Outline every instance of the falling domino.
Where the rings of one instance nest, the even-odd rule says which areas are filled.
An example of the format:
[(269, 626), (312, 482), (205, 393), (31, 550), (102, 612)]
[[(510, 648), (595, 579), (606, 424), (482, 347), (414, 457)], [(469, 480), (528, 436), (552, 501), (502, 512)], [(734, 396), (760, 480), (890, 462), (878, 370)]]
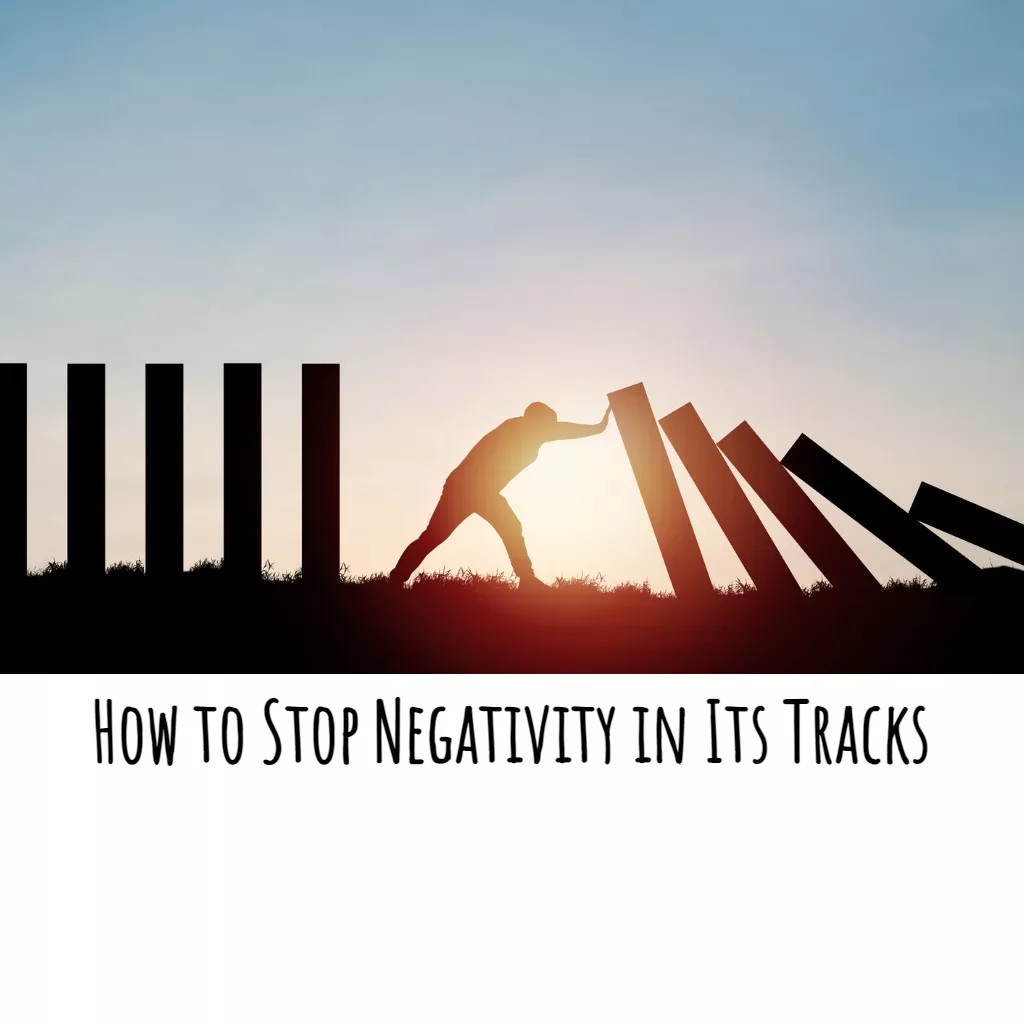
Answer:
[(609, 393), (608, 398), (670, 579), (676, 596), (681, 599), (706, 599), (714, 593), (712, 584), (643, 383)]
[(754, 430), (744, 421), (718, 442), (718, 446), (739, 473), (837, 591), (868, 594), (880, 591), (880, 584)]
[(147, 364), (145, 370), (145, 562), (146, 578), (165, 580), (180, 576), (183, 570), (184, 489), (183, 392), (183, 366), (179, 364)]
[(909, 513), (921, 522), (1020, 564), (1024, 564), (1024, 524), (1016, 521), (927, 483), (921, 483)]
[(99, 578), (105, 573), (105, 364), (67, 364), (67, 550), (68, 570), (81, 578)]
[(801, 435), (781, 461), (787, 469), (817, 491), (937, 583), (955, 584), (969, 580), (981, 570), (976, 565), (805, 435)]
[(692, 404), (687, 404), (664, 417), (659, 421), (665, 433), (758, 590), (783, 599), (801, 595), (801, 589)]
[(304, 581), (320, 583), (338, 580), (340, 566), (340, 480), (339, 476), (340, 448), (339, 415), (340, 368), (338, 364), (302, 364), (302, 573)]

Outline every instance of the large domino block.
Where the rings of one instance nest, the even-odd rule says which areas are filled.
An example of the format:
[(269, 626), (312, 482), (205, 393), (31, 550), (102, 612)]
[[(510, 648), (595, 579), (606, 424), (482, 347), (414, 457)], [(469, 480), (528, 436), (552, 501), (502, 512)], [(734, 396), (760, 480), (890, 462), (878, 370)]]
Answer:
[(921, 522), (1020, 564), (1024, 564), (1024, 524), (1016, 521), (926, 483), (921, 483), (909, 513)]
[(675, 594), (681, 599), (705, 599), (713, 594), (713, 587), (644, 386), (640, 383), (608, 394), (608, 398)]
[(105, 364), (69, 364), (67, 375), (67, 543), (68, 570), (79, 577), (98, 578), (105, 573)]
[(7, 582), (24, 579), (27, 569), (27, 364), (1, 363), (0, 368), (0, 477), (3, 481), (3, 498), (0, 502), (0, 534), (4, 539), (6, 554), (0, 561), (0, 581)]
[(980, 571), (976, 565), (805, 435), (802, 434), (781, 461), (787, 469), (821, 494), (932, 579), (939, 583), (955, 584), (966, 581)]
[(340, 565), (340, 369), (338, 364), (302, 364), (302, 565), (303, 579), (310, 582), (329, 582), (338, 580)]
[(231, 363), (224, 366), (224, 571), (232, 579), (259, 579), (261, 574), (262, 484), (261, 363)]
[(0, 503), (0, 534), (8, 551), (0, 561), (0, 582), (9, 583), (24, 579), (29, 564), (29, 372), (25, 362), (0, 362), (0, 477), (3, 481), (3, 499)]
[(692, 404), (687, 404), (664, 417), (659, 421), (665, 433), (758, 590), (782, 598), (792, 598), (801, 595), (801, 589)]
[(754, 430), (745, 420), (717, 443), (735, 468), (837, 591), (867, 593), (879, 591), (880, 584)]
[(183, 384), (183, 366), (179, 364), (147, 364), (145, 380), (145, 521), (146, 525), (145, 560), (147, 578), (162, 579), (180, 577), (183, 570), (184, 493)]

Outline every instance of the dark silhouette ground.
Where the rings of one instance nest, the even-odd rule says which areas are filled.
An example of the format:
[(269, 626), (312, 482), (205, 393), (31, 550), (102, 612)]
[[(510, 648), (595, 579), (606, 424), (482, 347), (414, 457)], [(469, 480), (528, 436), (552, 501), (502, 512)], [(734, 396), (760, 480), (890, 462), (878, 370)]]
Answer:
[(988, 569), (970, 591), (950, 590), (916, 581), (894, 581), (873, 600), (853, 604), (822, 583), (786, 607), (766, 600), (753, 589), (736, 583), (699, 608), (685, 608), (677, 599), (634, 586), (609, 589), (592, 580), (559, 580), (550, 592), (520, 593), (504, 579), (463, 573), (418, 577), (412, 586), (397, 592), (379, 580), (342, 578), (330, 587), (316, 586), (293, 575), (271, 576), (246, 586), (231, 585), (215, 563), (201, 563), (169, 585), (145, 578), (140, 565), (117, 565), (92, 584), (76, 582), (58, 565), (8, 589), (0, 650), (0, 672), (481, 672), (630, 673), (753, 672), (1015, 672), (1024, 669), (1020, 624), (1024, 607), (1024, 572), (1008, 568)]

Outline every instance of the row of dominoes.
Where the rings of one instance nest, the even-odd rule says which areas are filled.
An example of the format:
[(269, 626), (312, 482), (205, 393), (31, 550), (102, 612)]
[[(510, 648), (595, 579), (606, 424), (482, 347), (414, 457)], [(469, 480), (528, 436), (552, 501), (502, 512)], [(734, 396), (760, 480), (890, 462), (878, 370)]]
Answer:
[(784, 598), (800, 592), (797, 582), (734, 475), (730, 463), (836, 589), (869, 594), (880, 587), (876, 579), (796, 481), (797, 476), (937, 583), (955, 585), (969, 580), (980, 568), (930, 529), (929, 525), (1019, 563), (1024, 562), (1024, 525), (926, 483), (921, 484), (910, 510), (904, 510), (804, 434), (779, 461), (746, 421), (716, 443), (690, 403), (657, 420), (643, 384), (636, 384), (608, 396), (675, 592), (680, 597), (705, 598), (713, 587), (661, 436), (664, 432), (758, 590)]
[[(147, 363), (145, 377), (145, 563), (147, 576), (164, 579), (180, 576), (183, 566), (184, 489), (183, 440), (183, 365)], [(224, 570), (231, 578), (261, 578), (262, 366), (257, 363), (224, 364), (223, 498)], [(340, 562), (339, 524), (340, 378), (339, 364), (304, 364), (302, 368), (302, 578), (325, 581), (338, 579)], [(105, 485), (105, 364), (68, 364), (67, 373), (67, 569), (78, 576), (93, 577), (104, 574), (106, 518)], [(0, 533), (10, 546), (0, 568), (6, 579), (24, 577), (27, 563), (27, 365), (0, 363), (0, 476), (4, 483), (4, 498), (0, 505)]]
[[(904, 510), (803, 434), (780, 461), (745, 421), (716, 444), (690, 403), (657, 420), (642, 383), (610, 393), (608, 397), (673, 587), (680, 598), (704, 598), (714, 590), (662, 438), (667, 437), (758, 590), (785, 598), (800, 593), (799, 586), (729, 465), (743, 478), (835, 588), (854, 593), (877, 591), (879, 583), (794, 479), (800, 478), (936, 582), (954, 584), (969, 579), (979, 568), (925, 525), (929, 525), (1017, 562), (1024, 562), (1024, 525), (923, 482), (909, 511)], [(337, 580), (340, 563), (339, 451), (340, 373), (338, 364), (302, 365), (302, 578), (315, 581)], [(145, 561), (147, 576), (167, 579), (181, 574), (183, 561), (183, 365), (147, 364), (145, 380)], [(258, 579), (261, 572), (261, 442), (262, 366), (256, 362), (224, 365), (224, 570), (230, 577)], [(69, 363), (67, 373), (68, 571), (91, 578), (105, 571), (105, 365)], [(27, 563), (27, 365), (0, 363), (0, 478), (3, 482), (0, 527), (7, 551), (0, 564), (0, 576), (7, 580), (25, 577)]]

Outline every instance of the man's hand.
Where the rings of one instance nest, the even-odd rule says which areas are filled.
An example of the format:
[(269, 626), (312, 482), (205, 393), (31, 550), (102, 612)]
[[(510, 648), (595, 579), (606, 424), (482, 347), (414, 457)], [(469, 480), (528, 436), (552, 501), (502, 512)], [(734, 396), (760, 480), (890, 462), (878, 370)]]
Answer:
[(569, 423), (558, 421), (553, 427), (546, 440), (557, 440), (581, 438), (595, 435), (604, 431), (608, 424), (611, 411), (610, 404), (601, 421), (595, 424), (583, 424)]

